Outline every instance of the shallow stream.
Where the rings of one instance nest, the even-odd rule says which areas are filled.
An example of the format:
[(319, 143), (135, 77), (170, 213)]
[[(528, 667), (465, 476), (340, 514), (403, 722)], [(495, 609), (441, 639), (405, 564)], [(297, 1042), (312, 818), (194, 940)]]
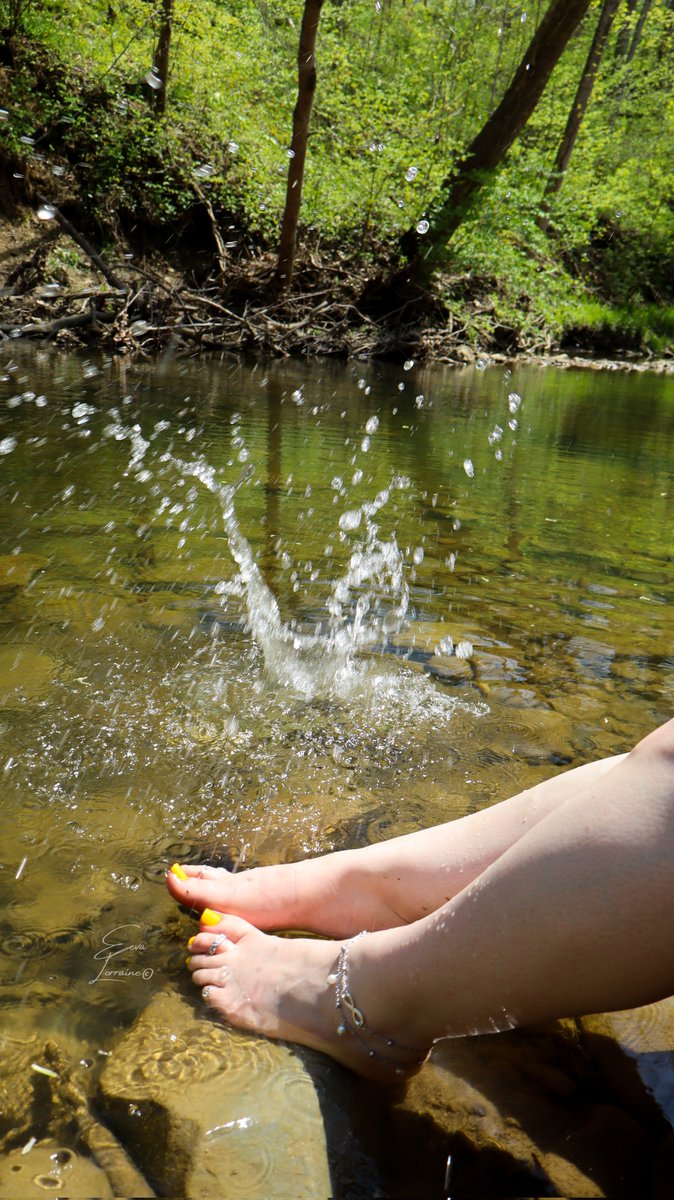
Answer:
[[(121, 1029), (129, 1026), (157, 991), (183, 979), (184, 941), (165, 934), (173, 909), (162, 880), (172, 861), (215, 861), (243, 867), (360, 845), (481, 808), (570, 765), (623, 750), (674, 710), (674, 378), (529, 368), (421, 369), (415, 365), (242, 365), (228, 361), (127, 364), (0, 346), (0, 767), (1, 777), (0, 1053), (14, 1039), (39, 1047), (51, 1036), (95, 1073)], [(15, 1130), (17, 1145), (55, 1129), (32, 1093), (26, 1125)], [(126, 950), (111, 962), (104, 947), (123, 925)], [(33, 1076), (5, 1084), (31, 1091)]]

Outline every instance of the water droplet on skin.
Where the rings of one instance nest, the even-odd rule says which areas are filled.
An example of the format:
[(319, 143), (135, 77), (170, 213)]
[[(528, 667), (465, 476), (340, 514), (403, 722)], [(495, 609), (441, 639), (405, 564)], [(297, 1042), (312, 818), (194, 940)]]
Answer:
[(411, 182), (415, 179), (418, 174), (418, 168), (414, 166), (410, 166), (405, 173), (405, 181)]
[(463, 467), (466, 474), (469, 478), (474, 478), (474, 466), (472, 461), (469, 457), (463, 460)]
[(45, 221), (52, 220), (56, 217), (56, 209), (53, 205), (45, 203), (38, 208), (37, 213), (38, 219)]

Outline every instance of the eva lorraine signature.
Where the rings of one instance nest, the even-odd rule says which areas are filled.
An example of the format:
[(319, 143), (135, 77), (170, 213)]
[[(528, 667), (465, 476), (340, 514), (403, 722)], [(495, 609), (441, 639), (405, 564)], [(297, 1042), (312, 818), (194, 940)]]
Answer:
[(120, 955), (127, 953), (143, 953), (148, 949), (144, 942), (127, 941), (126, 937), (120, 940), (119, 936), (122, 931), (141, 928), (138, 924), (128, 923), (116, 927), (103, 935), (101, 948), (93, 955), (94, 960), (102, 964), (96, 976), (88, 981), (92, 984), (104, 979), (121, 982), (130, 978), (136, 978), (146, 980), (151, 979), (154, 973), (153, 968), (136, 968), (125, 966), (111, 967), (110, 963)]

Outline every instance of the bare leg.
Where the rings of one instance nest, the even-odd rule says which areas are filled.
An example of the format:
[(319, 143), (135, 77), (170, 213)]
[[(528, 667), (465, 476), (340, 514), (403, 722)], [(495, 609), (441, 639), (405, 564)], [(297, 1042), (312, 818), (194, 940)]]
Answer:
[[(566, 1015), (628, 1007), (652, 1001), (674, 991), (674, 722), (670, 722), (604, 775), (588, 779), (570, 800), (553, 808), (446, 905), (406, 926), (373, 932), (350, 946), (349, 986), (372, 1031), (407, 1047), (427, 1048), (438, 1038), (502, 1029)], [(392, 1064), (384, 1064), (380, 1040), (371, 1040), (378, 1057), (370, 1058), (361, 1038), (337, 1035), (333, 988), (327, 981), (340, 949), (340, 943), (269, 937), (239, 918), (224, 916), (212, 930), (203, 925), (190, 965), (195, 983), (209, 988), (206, 1002), (237, 1026), (315, 1046), (369, 1076), (395, 1078), (396, 1063), (415, 1070), (414, 1054), (391, 1049)], [(226, 938), (208, 955), (216, 933)]]
[(446, 824), (356, 850), (345, 851), (294, 864), (256, 868), (235, 875), (223, 869), (191, 866), (172, 868), (166, 881), (173, 898), (202, 912), (204, 908), (235, 913), (262, 929), (300, 929), (344, 938), (363, 929), (383, 929), (406, 924), (440, 907), (467, 885), (554, 808), (570, 799), (578, 789), (617, 765), (626, 756), (617, 756), (567, 771), (494, 806)]

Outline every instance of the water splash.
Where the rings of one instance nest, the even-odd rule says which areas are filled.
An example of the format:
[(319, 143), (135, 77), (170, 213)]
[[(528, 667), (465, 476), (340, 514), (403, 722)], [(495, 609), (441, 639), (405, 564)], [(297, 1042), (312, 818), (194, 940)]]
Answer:
[[(267, 680), (308, 701), (323, 698), (347, 698), (372, 682), (361, 656), (363, 650), (384, 644), (402, 628), (409, 606), (409, 588), (405, 574), (404, 557), (394, 533), (385, 541), (374, 518), (389, 503), (392, 491), (410, 486), (406, 476), (394, 476), (389, 485), (357, 508), (343, 511), (338, 522), (342, 542), (358, 529), (360, 538), (353, 543), (345, 572), (333, 583), (326, 605), (326, 621), (308, 630), (295, 620), (284, 621), (276, 597), (266, 582), (249, 543), (240, 528), (234, 505), (235, 494), (254, 475), (254, 466), (247, 462), (234, 484), (221, 481), (215, 468), (201, 456), (188, 461), (167, 450), (157, 458), (159, 467), (175, 469), (183, 479), (191, 476), (217, 499), (230, 552), (239, 569), (249, 629), (263, 656)], [(131, 444), (131, 454), (125, 474), (133, 474), (142, 484), (153, 478), (145, 462), (155, 436), (165, 427), (159, 424), (147, 439), (138, 424), (126, 426), (115, 409), (112, 422), (105, 428), (105, 435)], [(374, 434), (379, 419), (371, 416), (366, 427)]]
[[(383, 542), (373, 518), (386, 503), (391, 492), (387, 489), (357, 510), (358, 521), (347, 520), (356, 514), (344, 513), (339, 523), (342, 530), (358, 527), (364, 518), (365, 536), (353, 547), (345, 574), (333, 584), (327, 607), (328, 619), (324, 630), (320, 624), (308, 633), (293, 621), (283, 621), (277, 600), (263, 577), (250, 546), (238, 524), (234, 503), (236, 492), (255, 472), (249, 463), (233, 485), (219, 482), (214, 468), (203, 459), (188, 461), (173, 459), (182, 474), (194, 477), (218, 499), (230, 551), (238, 567), (243, 586), (249, 628), (263, 655), (267, 677), (272, 683), (292, 690), (306, 700), (329, 696), (345, 698), (361, 685), (364, 667), (356, 658), (361, 650), (379, 643), (401, 628), (409, 605), (409, 591), (404, 572), (404, 560), (394, 536)], [(385, 595), (387, 605), (382, 611), (381, 600)]]

